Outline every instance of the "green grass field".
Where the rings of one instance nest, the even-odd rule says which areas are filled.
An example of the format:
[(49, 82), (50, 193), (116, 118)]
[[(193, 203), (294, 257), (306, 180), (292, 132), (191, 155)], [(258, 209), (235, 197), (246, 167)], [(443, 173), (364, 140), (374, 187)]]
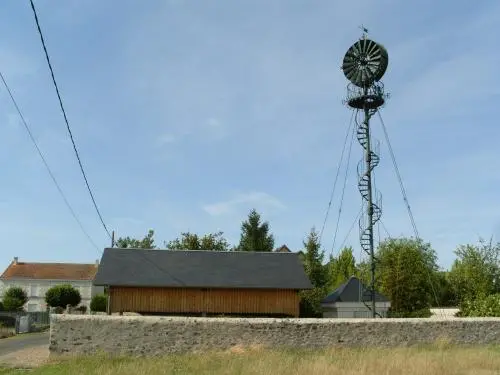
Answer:
[(60, 360), (32, 370), (24, 370), (6, 369), (0, 370), (0, 375), (15, 374), (51, 375), (74, 374), (116, 375), (159, 374), (191, 374), (195, 375), (210, 374), (246, 374), (265, 375), (324, 374), (335, 375), (374, 374), (415, 375), (419, 374), (432, 375), (458, 375), (462, 374), (479, 375), (500, 374), (500, 347), (453, 348), (444, 346), (429, 348), (367, 349), (336, 349), (320, 351), (269, 351), (257, 348), (246, 350), (237, 347), (229, 352), (182, 355), (176, 355), (160, 358), (110, 358), (100, 357)]

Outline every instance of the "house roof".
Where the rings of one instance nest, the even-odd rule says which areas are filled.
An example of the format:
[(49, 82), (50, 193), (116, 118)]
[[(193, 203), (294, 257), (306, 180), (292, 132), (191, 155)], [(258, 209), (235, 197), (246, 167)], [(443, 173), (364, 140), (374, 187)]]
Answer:
[[(334, 291), (322, 300), (321, 304), (325, 304), (339, 302), (366, 302), (371, 301), (371, 297), (370, 292), (361, 282), (356, 276), (351, 276), (346, 282), (341, 285)], [(384, 296), (376, 292), (375, 297), (376, 302), (389, 302), (389, 300)]]
[(182, 287), (205, 288), (264, 288), (287, 289), (308, 289), (312, 286), (306, 274), (302, 263), (297, 254), (291, 253), (259, 252), (238, 252), (163, 250), (147, 250), (107, 248), (103, 254), (98, 271), (94, 280), (94, 285), (153, 287)]
[(291, 252), (291, 251), (284, 243), (282, 246), (276, 249), (275, 248), (275, 252)]
[(7, 268), (0, 277), (0, 279), (7, 280), (12, 279), (65, 280), (71, 281), (78, 280), (93, 280), (97, 270), (97, 264), (85, 264), (63, 263), (37, 263), (13, 261)]

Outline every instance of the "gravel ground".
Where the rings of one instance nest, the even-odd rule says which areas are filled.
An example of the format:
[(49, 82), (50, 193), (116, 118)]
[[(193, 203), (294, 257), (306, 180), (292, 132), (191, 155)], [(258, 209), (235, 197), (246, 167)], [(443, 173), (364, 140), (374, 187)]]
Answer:
[(19, 350), (0, 356), (0, 366), (28, 368), (40, 366), (41, 365), (48, 361), (49, 355), (48, 345), (43, 345)]

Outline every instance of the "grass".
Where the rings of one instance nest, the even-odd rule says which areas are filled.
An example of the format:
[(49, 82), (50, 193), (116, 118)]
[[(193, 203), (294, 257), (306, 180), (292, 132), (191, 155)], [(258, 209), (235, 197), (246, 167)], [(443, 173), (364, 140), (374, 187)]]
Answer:
[(350, 349), (342, 348), (327, 350), (305, 351), (296, 350), (284, 351), (270, 351), (259, 348), (244, 349), (236, 348), (227, 352), (181, 355), (173, 355), (160, 358), (118, 358), (92, 357), (62, 360), (31, 370), (0, 369), (0, 375), (16, 375), (20, 374), (45, 375), (81, 374), (118, 375), (155, 374), (198, 375), (206, 374), (229, 375), (241, 374), (264, 375), (334, 374), (351, 375), (360, 374), (451, 375), (469, 374), (479, 375), (500, 374), (500, 347), (462, 347), (437, 346), (424, 348), (372, 349)]

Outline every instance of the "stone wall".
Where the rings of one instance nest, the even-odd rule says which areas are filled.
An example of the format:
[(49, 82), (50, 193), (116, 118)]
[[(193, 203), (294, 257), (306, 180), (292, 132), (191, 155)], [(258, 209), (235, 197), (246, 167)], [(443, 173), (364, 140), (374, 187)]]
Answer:
[(496, 318), (414, 319), (270, 319), (216, 318), (147, 317), (125, 316), (60, 315), (52, 315), (52, 322), (50, 332), (50, 351), (54, 354), (88, 354), (100, 352), (134, 355), (158, 355), (180, 352), (215, 350), (225, 350), (235, 346), (262, 346), (272, 348), (315, 348), (339, 346), (404, 346), (420, 344), (432, 344), (442, 341), (458, 344), (500, 344), (500, 319)]

